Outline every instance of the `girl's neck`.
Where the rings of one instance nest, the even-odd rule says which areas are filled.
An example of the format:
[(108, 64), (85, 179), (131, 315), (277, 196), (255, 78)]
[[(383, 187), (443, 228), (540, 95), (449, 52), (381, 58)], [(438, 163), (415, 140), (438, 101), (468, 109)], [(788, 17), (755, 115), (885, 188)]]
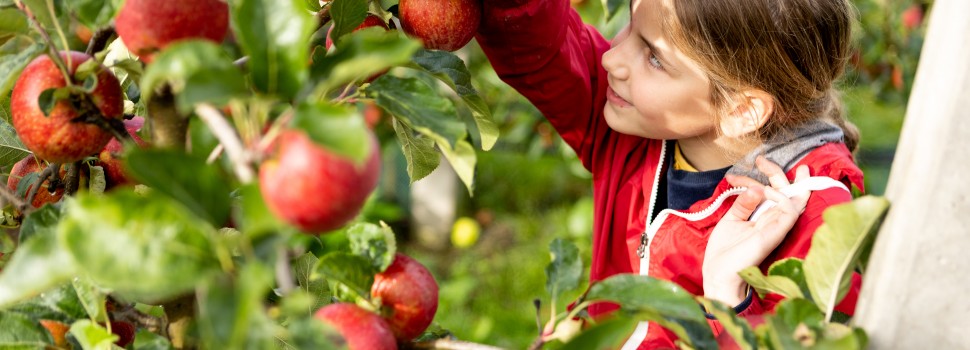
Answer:
[(706, 171), (720, 169), (733, 165), (758, 146), (756, 142), (731, 139), (722, 136), (711, 139), (696, 138), (682, 139), (677, 141), (684, 157), (688, 163), (699, 171)]

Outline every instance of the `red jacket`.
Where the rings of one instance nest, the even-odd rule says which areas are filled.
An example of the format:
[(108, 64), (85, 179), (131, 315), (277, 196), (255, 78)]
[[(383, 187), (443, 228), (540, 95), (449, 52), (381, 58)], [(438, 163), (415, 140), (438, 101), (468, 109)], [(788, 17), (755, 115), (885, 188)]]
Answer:
[[(500, 77), (531, 101), (549, 120), (593, 175), (594, 215), (593, 254), (590, 275), (591, 283), (620, 273), (643, 273), (637, 251), (658, 191), (659, 178), (666, 169), (666, 142), (621, 134), (610, 129), (603, 118), (607, 80), (600, 58), (611, 45), (593, 27), (585, 25), (571, 8), (569, 0), (533, 0), (513, 8), (496, 8), (486, 0), (483, 18), (477, 39)], [(714, 226), (737, 197), (729, 196), (710, 215), (693, 222), (676, 215), (658, 215), (659, 227), (649, 242), (649, 253), (643, 262), (651, 276), (673, 281), (695, 295), (703, 295), (701, 268), (708, 237)], [(829, 206), (851, 200), (851, 194), (844, 190), (833, 188), (812, 193), (805, 211), (786, 238), (761, 266), (764, 271), (775, 261), (789, 257), (805, 258), (813, 233), (822, 222), (822, 211)], [(794, 165), (807, 164), (813, 176), (826, 176), (862, 188), (862, 173), (854, 163), (851, 153), (840, 143), (828, 143), (813, 150)], [(644, 325), (647, 335), (640, 348), (674, 347), (674, 334), (654, 324)], [(780, 301), (781, 296), (769, 294), (763, 299), (756, 297), (742, 315), (764, 313)], [(850, 292), (836, 310), (852, 315), (861, 281), (856, 274)], [(723, 180), (711, 198), (695, 203), (687, 212), (698, 212), (711, 207), (717, 197), (731, 187)], [(591, 306), (588, 312), (595, 317), (615, 309), (615, 305), (599, 304)], [(716, 334), (722, 330), (716, 321), (710, 321)], [(788, 172), (790, 180), (794, 178), (794, 170)]]

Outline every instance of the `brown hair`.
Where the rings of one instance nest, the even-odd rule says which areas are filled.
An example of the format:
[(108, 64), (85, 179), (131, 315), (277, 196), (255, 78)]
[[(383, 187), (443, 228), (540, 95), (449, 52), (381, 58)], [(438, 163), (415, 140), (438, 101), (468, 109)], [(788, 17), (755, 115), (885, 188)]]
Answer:
[(854, 152), (859, 142), (859, 130), (845, 118), (838, 92), (834, 85), (841, 76), (850, 56), (851, 28), (856, 12), (848, 0), (664, 0), (663, 28), (667, 37), (679, 48), (708, 71), (712, 86), (712, 100), (715, 107), (723, 111), (728, 108), (733, 96), (744, 89), (753, 88), (765, 91), (775, 98), (774, 113), (759, 131), (758, 136), (764, 140), (809, 120), (825, 118), (841, 127), (845, 134), (845, 144)]

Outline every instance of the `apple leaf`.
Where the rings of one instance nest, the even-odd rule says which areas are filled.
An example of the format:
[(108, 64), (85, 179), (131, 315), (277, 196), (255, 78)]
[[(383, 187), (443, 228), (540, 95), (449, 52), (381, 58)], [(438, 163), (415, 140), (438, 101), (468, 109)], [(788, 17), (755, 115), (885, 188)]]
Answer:
[(706, 318), (691, 294), (673, 282), (656, 279), (652, 277), (627, 274), (620, 274), (595, 283), (589, 290), (585, 299), (592, 302), (603, 301), (613, 302), (620, 305), (621, 309), (634, 314), (641, 320), (655, 322), (672, 331), (682, 340), (688, 341), (697, 349), (718, 348)]
[(5, 309), (7, 310), (20, 313), (30, 315), (35, 319), (47, 319), (69, 324), (71, 322), (76, 319), (87, 318), (88, 314), (82, 305), (73, 287), (70, 283), (66, 283), (56, 288), (47, 290), (39, 296)]
[(0, 348), (7, 349), (44, 349), (53, 343), (49, 332), (36, 321), (23, 314), (6, 311), (0, 311)]
[(738, 272), (744, 281), (757, 290), (758, 294), (763, 296), (768, 293), (776, 293), (789, 298), (805, 298), (797, 283), (785, 276), (766, 276), (762, 274), (759, 268), (755, 266), (751, 266)]
[(767, 334), (766, 340), (768, 340), (770, 346), (777, 349), (797, 349), (805, 347), (793, 336), (798, 327), (804, 327), (811, 331), (823, 329), (824, 315), (815, 304), (804, 299), (796, 299), (786, 299), (782, 301), (776, 306), (774, 314), (765, 314), (765, 322), (769, 327), (764, 327)]
[(413, 130), (395, 118), (393, 125), (404, 155), (407, 161), (407, 169), (411, 183), (413, 183), (425, 177), (435, 170), (439, 166), (440, 158), (434, 147), (435, 141), (423, 135), (415, 134)]
[(333, 28), (330, 34), (331, 39), (334, 43), (338, 43), (343, 36), (351, 32), (359, 26), (366, 19), (368, 7), (367, 1), (355, 0), (333, 0), (330, 5), (330, 12), (332, 19), (332, 24)]
[(873, 243), (875, 235), (885, 217), (889, 207), (889, 201), (882, 197), (864, 196), (847, 203), (833, 206), (825, 210), (823, 214), (824, 223), (817, 229), (812, 241), (812, 248), (806, 256), (803, 265), (807, 283), (813, 299), (826, 313), (826, 319), (831, 319), (833, 309), (848, 292), (853, 271), (862, 252)]
[(304, 0), (240, 0), (230, 2), (233, 32), (245, 53), (249, 58), (248, 65), (252, 82), (257, 90), (268, 93), (278, 94), (286, 99), (292, 99), (303, 86), (308, 76), (307, 58), (310, 52), (307, 44), (316, 28), (317, 20), (306, 8)]
[(614, 17), (621, 9), (623, 6), (627, 6), (629, 2), (626, 0), (602, 0), (604, 5), (603, 8), (607, 10), (605, 14), (607, 22)]
[(104, 195), (88, 195), (83, 193), (67, 201), (65, 215), (58, 226), (58, 236), (76, 262), (65, 265), (78, 267), (98, 285), (136, 300), (152, 301), (174, 296), (192, 290), (220, 267), (214, 244), (215, 229), (189, 212), (176, 202), (152, 192), (141, 196), (123, 188)]
[(305, 102), (298, 106), (291, 125), (304, 131), (310, 138), (315, 143), (346, 157), (359, 164), (363, 164), (369, 157), (371, 153), (372, 141), (369, 136), (370, 132), (367, 127), (362, 116), (356, 109), (324, 103)]
[(119, 11), (120, 4), (115, 0), (73, 0), (69, 1), (65, 1), (75, 15), (78, 21), (93, 31), (94, 31), (109, 24)]
[(140, 182), (159, 191), (177, 200), (191, 212), (215, 226), (220, 227), (225, 224), (230, 212), (230, 188), (217, 165), (210, 165), (203, 159), (186, 155), (179, 151), (159, 149), (133, 149), (127, 156), (125, 164), (130, 174)]
[(322, 8), (322, 7), (319, 0), (305, 0), (306, 7), (308, 11), (315, 12), (319, 12)]
[(47, 236), (54, 237), (57, 225), (62, 216), (63, 212), (59, 203), (52, 205), (46, 205), (34, 211), (25, 217), (21, 226), (19, 239), (22, 243), (36, 236)]
[(735, 313), (734, 309), (720, 302), (701, 297), (697, 297), (698, 302), (711, 314), (718, 320), (725, 331), (729, 333), (741, 350), (746, 350), (757, 349), (758, 343), (756, 336), (749, 323)]
[(145, 329), (139, 329), (134, 337), (133, 349), (140, 350), (170, 350), (174, 349), (168, 339)]
[(71, 96), (72, 90), (70, 87), (62, 87), (60, 88), (49, 88), (43, 91), (38, 97), (38, 105), (45, 117), (49, 117), (50, 114), (60, 101), (68, 100)]
[(311, 68), (311, 75), (317, 84), (316, 89), (323, 92), (353, 81), (361, 81), (367, 78), (385, 71), (389, 68), (406, 64), (411, 61), (412, 56), (421, 46), (420, 42), (406, 37), (392, 31), (386, 31), (381, 28), (371, 27), (353, 32), (347, 35), (336, 45), (336, 49), (332, 54), (326, 55), (326, 51), (320, 47), (314, 51), (313, 62)]
[(458, 141), (466, 136), (466, 126), (461, 122), (454, 104), (451, 100), (443, 96), (426, 83), (415, 78), (400, 78), (384, 74), (365, 89), (367, 97), (372, 97), (379, 106), (396, 117), (400, 121), (410, 128), (430, 137), (438, 143), (446, 143), (453, 147)]
[(23, 144), (17, 135), (15, 130), (11, 124), (7, 122), (7, 120), (0, 119), (0, 167), (7, 168), (30, 154), (30, 151)]
[(328, 304), (332, 295), (329, 288), (327, 280), (321, 276), (315, 275), (316, 271), (314, 269), (319, 260), (313, 253), (308, 252), (299, 257), (293, 263), (294, 274), (296, 278), (301, 291), (305, 292), (312, 300), (307, 306), (307, 315), (311, 315), (316, 310)]
[(473, 194), (474, 182), (474, 171), (477, 160), (477, 155), (473, 146), (467, 140), (461, 139), (457, 141), (454, 149), (448, 144), (441, 140), (437, 140), (438, 148), (449, 162), (452, 168), (465, 185), (470, 195)]
[(239, 199), (241, 203), (234, 213), (233, 218), (243, 233), (252, 238), (275, 232), (279, 232), (289, 228), (272, 213), (266, 205), (260, 189), (258, 183), (254, 183), (245, 185), (239, 189)]
[(108, 315), (105, 305), (107, 297), (107, 293), (101, 290), (90, 278), (84, 277), (77, 277), (71, 283), (73, 289), (82, 306), (91, 319), (100, 322), (104, 322), (108, 320)]
[(24, 5), (28, 7), (39, 23), (50, 33), (55, 33), (55, 21), (63, 28), (69, 28), (69, 24), (70, 20), (69, 11), (66, 10), (65, 5), (66, 1), (50, 1), (54, 11), (54, 17), (48, 7), (48, 0), (21, 0)]
[(599, 349), (619, 349), (623, 343), (637, 327), (638, 321), (635, 319), (627, 317), (615, 317), (597, 324), (586, 329), (575, 338), (564, 345), (560, 350), (576, 350)]
[(350, 248), (353, 253), (357, 255), (365, 258), (371, 262), (371, 266), (378, 272), (383, 272), (393, 261), (397, 250), (395, 237), (390, 227), (383, 224), (380, 226), (368, 223), (358, 223), (348, 228), (346, 233), (350, 241)]
[(139, 85), (144, 101), (150, 100), (153, 93), (165, 83), (169, 83), (173, 92), (177, 94), (177, 106), (181, 112), (188, 113), (197, 102), (212, 102), (218, 105), (222, 105), (231, 98), (246, 93), (245, 83), (240, 71), (222, 48), (211, 42), (200, 40), (187, 40), (172, 44), (159, 53), (145, 71)]
[(70, 280), (77, 273), (77, 267), (66, 247), (62, 245), (54, 234), (49, 232), (45, 234), (36, 234), (30, 239), (23, 242), (14, 253), (10, 261), (8, 261), (0, 275), (0, 308), (31, 298), (53, 287)]
[(562, 294), (578, 287), (582, 276), (583, 264), (579, 256), (579, 251), (575, 244), (570, 241), (559, 238), (556, 238), (550, 243), (549, 248), (551, 257), (551, 261), (545, 270), (547, 279), (546, 288), (554, 301)]
[(69, 332), (76, 339), (83, 349), (98, 350), (113, 350), (112, 345), (120, 338), (102, 326), (89, 320), (80, 320), (71, 325)]
[(332, 252), (320, 258), (315, 270), (325, 276), (328, 281), (340, 283), (348, 288), (362, 298), (366, 299), (370, 297), (370, 293), (374, 280), (374, 276), (377, 272), (373, 267), (369, 260), (360, 256), (343, 252)]
[(332, 350), (343, 349), (340, 345), (335, 343), (333, 339), (342, 339), (342, 336), (332, 327), (327, 324), (309, 317), (294, 319), (286, 325), (287, 333), (288, 337), (280, 342), (278, 349), (283, 350), (315, 349), (324, 350)]
[(435, 50), (429, 50), (421, 49), (414, 55), (413, 60), (415, 66), (434, 75), (454, 89), (470, 109), (480, 133), (483, 150), (488, 151), (493, 147), (497, 140), (500, 132), (497, 126), (492, 119), (491, 113), (486, 103), (471, 84), (471, 75), (463, 61), (451, 52)]
[(803, 297), (809, 300), (812, 300), (810, 291), (808, 287), (804, 271), (804, 262), (802, 259), (794, 258), (787, 258), (775, 262), (769, 267), (768, 276), (774, 276), (785, 277), (794, 282), (798, 287)]
[(13, 87), (21, 72), (27, 64), (37, 57), (47, 46), (40, 43), (35, 43), (19, 50), (16, 54), (0, 56), (0, 99), (7, 99), (9, 93)]
[(22, 12), (15, 8), (2, 8), (0, 11), (0, 37), (4, 37), (12, 35), (21, 34), (28, 32), (28, 24), (26, 16), (24, 16)]
[(273, 349), (275, 335), (270, 321), (264, 311), (263, 298), (270, 290), (273, 283), (273, 274), (269, 268), (257, 263), (251, 263), (243, 266), (235, 278), (226, 275), (211, 279), (198, 288), (199, 310), (198, 327), (207, 349)]

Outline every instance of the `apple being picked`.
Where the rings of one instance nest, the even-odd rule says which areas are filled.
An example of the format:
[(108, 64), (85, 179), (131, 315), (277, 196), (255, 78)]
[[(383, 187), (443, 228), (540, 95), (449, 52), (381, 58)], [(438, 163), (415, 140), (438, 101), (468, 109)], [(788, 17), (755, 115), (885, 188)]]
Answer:
[(448, 51), (455, 51), (466, 45), (474, 36), (478, 29), (482, 14), (482, 0), (400, 0), (398, 9), (402, 28), (408, 35), (423, 40), (425, 48)]
[(371, 297), (375, 300), (380, 299), (383, 317), (387, 320), (396, 338), (402, 342), (407, 342), (422, 334), (428, 327), (434, 318), (438, 305), (438, 285), (428, 270), (417, 261), (405, 255), (398, 253), (390, 266), (383, 272), (376, 275), (371, 291)]
[[(354, 31), (370, 27), (380, 27), (386, 30), (390, 29), (383, 19), (373, 14), (368, 14), (360, 25), (353, 30)], [(325, 46), (328, 50), (332, 47), (333, 43), (330, 35), (333, 29), (332, 25), (328, 31), (326, 39)]]
[(268, 207), (276, 216), (308, 233), (317, 233), (329, 231), (342, 227), (357, 216), (372, 191), (376, 188), (380, 170), (379, 148), (376, 137), (368, 130), (367, 136), (371, 152), (364, 161), (359, 163), (316, 144), (303, 132), (297, 130), (286, 130), (279, 135), (272, 151), (273, 155), (260, 166), (259, 173), (260, 189)]
[(319, 320), (334, 327), (343, 336), (347, 346), (351, 350), (386, 350), (397, 349), (395, 339), (388, 325), (381, 317), (354, 304), (346, 303), (337, 303), (325, 306), (316, 312), (314, 317)]
[[(39, 104), (39, 98), (45, 90), (65, 87), (67, 83), (63, 75), (48, 55), (41, 55), (28, 64), (17, 81), (11, 96), (11, 111), (13, 125), (24, 144), (38, 158), (57, 163), (71, 163), (98, 152), (107, 144), (111, 137), (109, 132), (93, 124), (73, 121), (80, 116), (68, 100), (62, 99), (56, 102), (49, 115), (45, 115)], [(97, 84), (90, 94), (91, 100), (105, 118), (121, 118), (123, 114), (123, 97), (120, 84), (116, 77), (102, 65), (97, 73)], [(77, 52), (61, 52), (62, 61), (69, 62), (69, 74), (73, 76), (80, 65), (93, 58), (83, 53)]]
[[(132, 182), (124, 171), (122, 161), (119, 157), (123, 151), (123, 145), (116, 138), (112, 138), (99, 155), (100, 163), (104, 170), (109, 186), (115, 186), (132, 184)], [(125, 127), (127, 131), (132, 137), (135, 143), (139, 147), (146, 147), (147, 143), (139, 137), (137, 133), (144, 125), (144, 118), (140, 116), (136, 116), (131, 119), (124, 121)]]
[(205, 39), (220, 43), (228, 33), (229, 21), (229, 7), (225, 0), (126, 0), (116, 19), (116, 31), (130, 52), (138, 56), (145, 62), (150, 63), (155, 53), (175, 41), (186, 39)]
[[(33, 173), (39, 174), (48, 167), (48, 163), (37, 159), (33, 155), (29, 155), (18, 162), (12, 167), (7, 183), (7, 188), (12, 192), (16, 193), (22, 179)], [(33, 207), (38, 208), (48, 203), (54, 203), (60, 200), (64, 194), (64, 188), (62, 187), (51, 193), (48, 188), (50, 179), (41, 184), (31, 204)], [(26, 189), (22, 198), (26, 199), (33, 185), (31, 184)], [(66, 172), (62, 166), (60, 176), (63, 177)]]

